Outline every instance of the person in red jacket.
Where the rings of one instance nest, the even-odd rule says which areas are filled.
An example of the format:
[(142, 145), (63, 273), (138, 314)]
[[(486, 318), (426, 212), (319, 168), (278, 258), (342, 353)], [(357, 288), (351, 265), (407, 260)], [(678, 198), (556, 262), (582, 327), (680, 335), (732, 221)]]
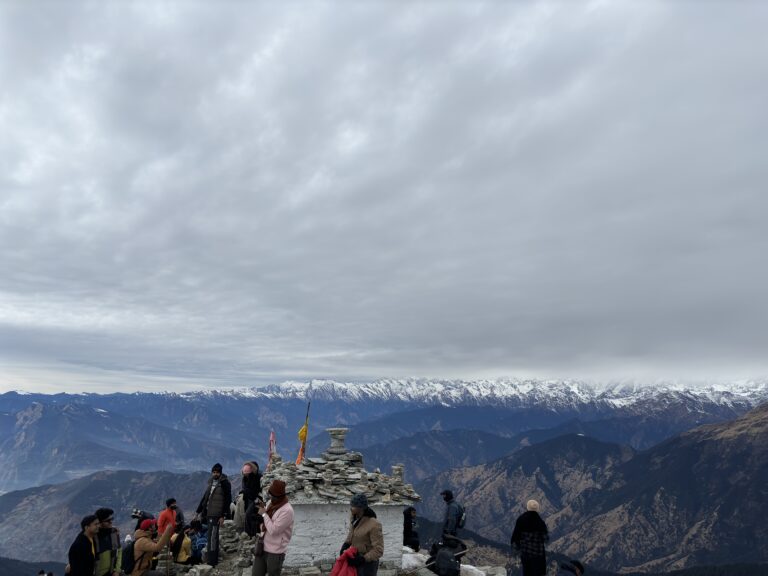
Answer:
[(170, 525), (175, 530), (177, 522), (177, 504), (175, 498), (168, 498), (166, 501), (166, 509), (162, 511), (159, 515), (157, 523), (158, 527), (158, 533), (163, 534), (167, 526)]

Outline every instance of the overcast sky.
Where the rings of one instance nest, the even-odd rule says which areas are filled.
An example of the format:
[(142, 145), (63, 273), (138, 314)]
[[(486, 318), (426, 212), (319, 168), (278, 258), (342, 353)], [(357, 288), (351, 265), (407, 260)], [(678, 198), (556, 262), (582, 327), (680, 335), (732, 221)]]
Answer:
[(502, 376), (730, 379), (768, 375), (768, 4), (764, 2), (391, 2), (267, 3), (225, 2), (0, 2), (0, 390), (189, 389), (202, 386), (241, 386), (320, 377), (354, 380), (409, 376), (461, 378)]

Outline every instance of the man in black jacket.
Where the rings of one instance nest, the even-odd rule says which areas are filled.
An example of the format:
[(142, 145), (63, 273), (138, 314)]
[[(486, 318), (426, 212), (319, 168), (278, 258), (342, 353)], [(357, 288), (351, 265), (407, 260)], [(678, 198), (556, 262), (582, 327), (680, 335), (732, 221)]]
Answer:
[(68, 568), (67, 573), (71, 576), (94, 576), (96, 553), (96, 544), (95, 540), (100, 526), (100, 522), (96, 515), (87, 515), (80, 522), (81, 530), (70, 547), (68, 554)]
[(513, 532), (511, 539), (512, 548), (520, 554), (523, 576), (545, 576), (547, 572), (545, 545), (549, 540), (548, 530), (545, 523), (539, 514), (540, 505), (536, 500), (529, 500), (526, 505), (527, 511), (518, 517)]
[(206, 489), (196, 511), (198, 515), (202, 515), (208, 519), (207, 564), (214, 566), (218, 564), (219, 542), (219, 529), (229, 511), (231, 502), (231, 485), (229, 479), (223, 473), (222, 465), (217, 463), (212, 467), (211, 476), (208, 481)]

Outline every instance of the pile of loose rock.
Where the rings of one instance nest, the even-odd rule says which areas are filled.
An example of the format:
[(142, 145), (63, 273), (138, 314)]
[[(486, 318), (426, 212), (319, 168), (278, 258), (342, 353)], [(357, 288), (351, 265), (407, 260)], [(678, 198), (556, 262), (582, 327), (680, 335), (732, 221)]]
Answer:
[(304, 458), (299, 465), (283, 461), (279, 455), (274, 453), (270, 461), (269, 469), (263, 477), (262, 484), (267, 487), (273, 479), (279, 479), (286, 482), (286, 488), (293, 503), (347, 503), (353, 494), (365, 493), (370, 504), (380, 504), (394, 503), (411, 504), (421, 499), (410, 484), (404, 482), (404, 466), (400, 464), (392, 466), (392, 475), (386, 475), (377, 469), (370, 473), (364, 469), (362, 453), (347, 450), (344, 445), (344, 439), (348, 429), (344, 428), (327, 429), (331, 437), (331, 447), (318, 458)]

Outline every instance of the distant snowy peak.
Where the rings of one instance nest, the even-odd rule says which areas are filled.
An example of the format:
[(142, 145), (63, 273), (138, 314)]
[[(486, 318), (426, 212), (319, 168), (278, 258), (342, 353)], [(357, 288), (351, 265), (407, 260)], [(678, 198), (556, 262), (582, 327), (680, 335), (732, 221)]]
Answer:
[(577, 408), (586, 406), (623, 408), (654, 402), (671, 402), (684, 400), (688, 403), (702, 402), (715, 405), (750, 407), (768, 400), (768, 381), (750, 381), (724, 384), (692, 385), (665, 383), (642, 385), (627, 383), (595, 384), (572, 380), (472, 380), (384, 379), (367, 383), (339, 382), (328, 380), (314, 380), (310, 382), (288, 382), (239, 392), (244, 395), (276, 399), (302, 399), (357, 402), (379, 401), (400, 402), (411, 404), (455, 406), (469, 405), (528, 406)]

